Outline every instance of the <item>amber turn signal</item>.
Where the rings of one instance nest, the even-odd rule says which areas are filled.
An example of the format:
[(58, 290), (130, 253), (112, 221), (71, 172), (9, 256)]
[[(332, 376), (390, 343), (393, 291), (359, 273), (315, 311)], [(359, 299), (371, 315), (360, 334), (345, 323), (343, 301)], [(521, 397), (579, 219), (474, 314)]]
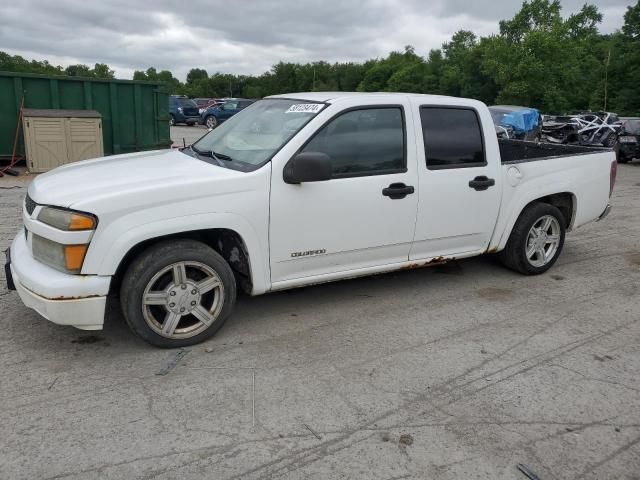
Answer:
[(89, 245), (65, 245), (64, 248), (65, 259), (65, 263), (66, 269), (70, 272), (79, 273), (81, 269), (88, 246)]
[(95, 228), (95, 220), (91, 217), (84, 215), (80, 215), (72, 212), (68, 228), (70, 230), (91, 230)]

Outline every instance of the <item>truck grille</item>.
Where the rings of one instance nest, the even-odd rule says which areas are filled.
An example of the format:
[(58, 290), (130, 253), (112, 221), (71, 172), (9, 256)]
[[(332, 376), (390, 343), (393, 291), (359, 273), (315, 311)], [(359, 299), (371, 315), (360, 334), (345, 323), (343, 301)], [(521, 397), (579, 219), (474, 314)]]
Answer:
[(25, 207), (29, 215), (33, 215), (32, 214), (34, 210), (37, 205), (31, 198), (27, 193), (25, 200)]

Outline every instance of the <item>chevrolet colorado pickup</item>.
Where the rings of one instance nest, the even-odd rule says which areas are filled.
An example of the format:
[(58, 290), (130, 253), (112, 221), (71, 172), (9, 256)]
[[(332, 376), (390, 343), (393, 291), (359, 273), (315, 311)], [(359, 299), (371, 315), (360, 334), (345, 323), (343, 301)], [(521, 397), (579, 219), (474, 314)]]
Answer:
[(498, 142), (489, 110), (483, 103), (467, 99), (411, 94), (315, 93), (273, 96), (254, 103), (187, 148), (112, 156), (66, 165), (39, 176), (30, 184), (23, 208), (23, 225), (7, 253), (7, 278), (25, 304), (53, 322), (88, 330), (102, 329), (107, 295), (117, 292), (127, 325), (147, 342), (164, 348), (195, 344), (215, 334), (232, 312), (238, 287), (252, 295), (342, 279), (428, 265), (497, 251), (505, 266), (527, 275), (545, 273), (561, 254), (566, 232), (606, 216), (616, 173), (615, 153), (609, 149), (545, 144), (507, 140)]

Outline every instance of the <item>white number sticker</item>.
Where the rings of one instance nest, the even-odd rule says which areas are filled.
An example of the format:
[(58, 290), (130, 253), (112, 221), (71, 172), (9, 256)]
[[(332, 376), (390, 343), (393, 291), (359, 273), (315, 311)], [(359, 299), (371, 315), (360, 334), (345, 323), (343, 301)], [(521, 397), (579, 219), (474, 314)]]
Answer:
[(315, 113), (319, 112), (322, 108), (324, 104), (295, 104), (290, 107), (285, 113)]

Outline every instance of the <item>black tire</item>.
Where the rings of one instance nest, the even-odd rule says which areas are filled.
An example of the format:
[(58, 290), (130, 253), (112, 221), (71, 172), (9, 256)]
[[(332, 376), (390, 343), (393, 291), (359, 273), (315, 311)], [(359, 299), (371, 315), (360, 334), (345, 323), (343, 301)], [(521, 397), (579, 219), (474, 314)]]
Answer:
[[(120, 299), (122, 310), (127, 323), (134, 333), (150, 344), (164, 348), (177, 348), (199, 343), (214, 335), (222, 326), (234, 308), (236, 297), (236, 283), (234, 275), (228, 264), (218, 253), (208, 246), (200, 242), (188, 239), (174, 239), (161, 242), (144, 251), (128, 267), (121, 284)], [(200, 266), (207, 267), (208, 271), (216, 273), (211, 277), (203, 276), (200, 280), (217, 279), (217, 285), (204, 293), (197, 292), (197, 307), (194, 297), (188, 297), (190, 292), (196, 294), (196, 287), (200, 286), (197, 279), (192, 278), (198, 274)], [(189, 312), (199, 308), (208, 311), (204, 304), (211, 298), (213, 304), (218, 306), (208, 319), (212, 322), (203, 322)], [(146, 290), (148, 296), (157, 293), (166, 295), (166, 304), (143, 304), (143, 298)], [(173, 267), (187, 263), (184, 271), (184, 282), (177, 282)], [(175, 317), (173, 330), (169, 336), (163, 334), (165, 324)], [(183, 314), (170, 311), (169, 305), (176, 309), (185, 306), (190, 310)], [(149, 289), (157, 277), (157, 282), (167, 282), (164, 287)], [(153, 320), (163, 317), (163, 323), (157, 324)], [(163, 274), (166, 269), (172, 270)]]
[(210, 115), (205, 118), (204, 125), (208, 128), (213, 129), (217, 127), (218, 126), (218, 122), (217, 118), (213, 115)]
[(176, 124), (175, 118), (173, 114), (170, 114), (169, 125), (170, 126), (175, 126)]
[[(526, 275), (536, 275), (546, 272), (555, 263), (561, 252), (564, 244), (566, 229), (566, 221), (559, 209), (551, 205), (544, 203), (534, 203), (526, 208), (521, 214), (514, 226), (504, 250), (498, 253), (498, 257), (505, 266), (513, 270)], [(559, 230), (559, 243), (554, 254), (542, 265), (534, 265), (531, 260), (527, 257), (527, 243), (529, 240), (529, 234), (533, 227), (545, 216), (551, 216), (558, 222)]]

